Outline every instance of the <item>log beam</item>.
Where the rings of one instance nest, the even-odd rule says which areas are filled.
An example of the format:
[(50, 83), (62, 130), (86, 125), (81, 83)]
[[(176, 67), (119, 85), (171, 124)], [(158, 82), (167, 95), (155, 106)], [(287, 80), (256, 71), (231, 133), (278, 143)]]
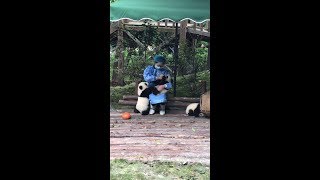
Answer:
[[(183, 97), (182, 97), (170, 97), (169, 96), (168, 101), (178, 101), (192, 103), (198, 103), (200, 102), (200, 98)], [(137, 100), (138, 98), (138, 96), (136, 95), (124, 95), (123, 98), (123, 100)]]
[(119, 28), (110, 26), (110, 35), (114, 33), (114, 32), (118, 30), (118, 29)]
[(138, 39), (128, 31), (127, 30), (123, 30), (131, 39), (135, 41), (138, 45), (144, 49), (145, 49), (145, 47), (143, 43), (140, 43), (142, 42), (138, 40), (140, 39)]
[[(171, 27), (159, 27), (158, 26), (157, 31), (162, 32), (169, 32), (174, 33), (175, 31), (175, 29)], [(127, 24), (126, 29), (129, 30), (140, 31), (144, 31), (145, 29), (145, 27), (135, 26), (128, 26)]]
[(196, 28), (196, 30), (193, 28), (187, 28), (187, 32), (190, 33), (201, 35), (203, 36), (210, 37), (210, 32), (197, 30)]
[(157, 52), (164, 46), (168, 44), (173, 40), (174, 40), (176, 36), (174, 33), (173, 35), (169, 37), (169, 38), (165, 40), (160, 44), (159, 45), (158, 47), (157, 45), (157, 49), (156, 47), (155, 52)]
[[(175, 101), (171, 101), (170, 103), (170, 100), (167, 104), (168, 107), (182, 107), (186, 108), (190, 103), (184, 102)], [(124, 105), (131, 106), (135, 106), (137, 102), (138, 101), (131, 101), (123, 100), (119, 100), (119, 104)]]

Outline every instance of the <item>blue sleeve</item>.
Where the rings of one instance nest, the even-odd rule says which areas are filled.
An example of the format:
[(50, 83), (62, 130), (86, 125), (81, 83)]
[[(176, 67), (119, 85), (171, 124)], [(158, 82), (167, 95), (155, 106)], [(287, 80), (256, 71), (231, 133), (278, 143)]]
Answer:
[(168, 83), (166, 83), (166, 89), (168, 90), (172, 88), (172, 83), (170, 82)]
[(153, 74), (153, 68), (152, 66), (148, 66), (144, 71), (143, 76), (144, 76), (144, 80), (149, 83), (156, 80), (156, 78)]

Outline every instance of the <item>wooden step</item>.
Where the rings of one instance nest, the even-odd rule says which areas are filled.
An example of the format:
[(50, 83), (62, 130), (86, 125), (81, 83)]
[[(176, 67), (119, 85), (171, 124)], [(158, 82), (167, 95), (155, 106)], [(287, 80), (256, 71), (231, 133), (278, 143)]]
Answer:
[[(191, 103), (186, 102), (172, 101), (168, 101), (167, 106), (170, 107), (180, 107), (185, 108)], [(135, 106), (137, 102), (136, 100), (129, 100), (131, 101), (125, 100), (119, 100), (119, 104), (124, 105), (131, 106)]]

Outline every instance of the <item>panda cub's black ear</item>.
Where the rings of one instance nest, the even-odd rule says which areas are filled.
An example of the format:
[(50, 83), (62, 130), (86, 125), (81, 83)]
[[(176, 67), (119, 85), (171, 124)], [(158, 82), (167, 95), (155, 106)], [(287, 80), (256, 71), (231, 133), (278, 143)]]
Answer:
[(146, 82), (145, 84), (147, 86), (148, 86)]
[(141, 91), (143, 87), (141, 86), (139, 86), (139, 88)]

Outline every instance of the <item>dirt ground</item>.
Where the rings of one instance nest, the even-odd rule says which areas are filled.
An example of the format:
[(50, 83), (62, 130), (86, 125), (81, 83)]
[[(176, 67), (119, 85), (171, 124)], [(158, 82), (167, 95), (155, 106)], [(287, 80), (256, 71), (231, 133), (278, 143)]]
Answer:
[(188, 117), (182, 113), (168, 113), (164, 116), (156, 115), (151, 115), (143, 116), (139, 114), (131, 113), (132, 117), (130, 120), (121, 120), (121, 112), (110, 111), (110, 159), (120, 159), (148, 161), (158, 160), (165, 161), (169, 161), (199, 163), (210, 165), (210, 120), (206, 118), (200, 118)]

